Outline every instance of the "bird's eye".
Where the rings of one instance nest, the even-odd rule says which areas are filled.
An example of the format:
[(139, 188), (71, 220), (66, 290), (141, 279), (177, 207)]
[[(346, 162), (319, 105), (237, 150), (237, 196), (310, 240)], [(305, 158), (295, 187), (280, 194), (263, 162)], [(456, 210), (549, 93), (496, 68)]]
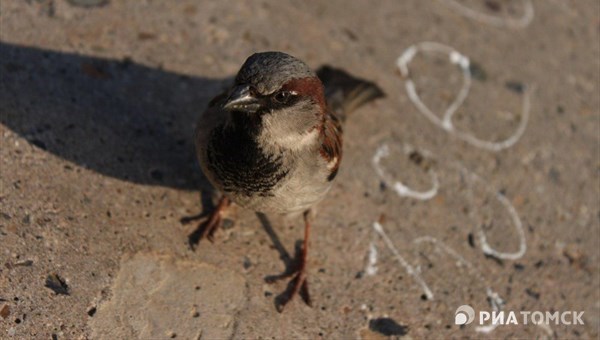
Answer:
[(284, 104), (288, 102), (290, 99), (295, 93), (294, 93), (290, 91), (280, 91), (275, 94), (274, 99), (276, 102)]

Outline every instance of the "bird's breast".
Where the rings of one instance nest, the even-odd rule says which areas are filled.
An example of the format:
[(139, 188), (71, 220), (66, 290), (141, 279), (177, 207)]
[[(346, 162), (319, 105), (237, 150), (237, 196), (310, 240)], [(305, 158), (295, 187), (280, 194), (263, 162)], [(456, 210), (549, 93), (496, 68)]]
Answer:
[(328, 191), (330, 184), (327, 180), (326, 165), (318, 163), (324, 161), (319, 157), (298, 157), (283, 150), (279, 153), (266, 152), (249, 136), (234, 130), (220, 129), (214, 129), (205, 150), (205, 157), (200, 158), (201, 166), (212, 184), (240, 206), (256, 211), (286, 214), (304, 211), (322, 199)]
[(270, 196), (273, 188), (286, 177), (289, 171), (283, 165), (282, 155), (268, 155), (264, 153), (250, 136), (240, 131), (223, 129), (214, 129), (206, 153), (206, 164), (215, 180), (218, 188), (226, 193), (235, 193), (246, 196)]

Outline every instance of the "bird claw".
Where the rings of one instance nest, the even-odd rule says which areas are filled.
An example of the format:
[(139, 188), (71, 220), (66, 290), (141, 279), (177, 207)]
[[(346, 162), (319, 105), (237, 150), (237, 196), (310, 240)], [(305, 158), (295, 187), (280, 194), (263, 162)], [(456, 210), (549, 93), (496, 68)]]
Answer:
[(205, 227), (204, 227), (201, 239), (204, 238), (208, 239), (211, 243), (214, 242), (214, 235), (217, 229), (219, 229), (222, 225), (222, 218), (220, 212), (215, 216), (211, 216), (211, 217), (206, 223)]
[[(195, 231), (188, 236), (188, 243), (193, 251), (202, 239), (206, 239), (212, 243), (214, 242), (214, 235), (217, 229), (223, 224), (222, 212), (229, 206), (230, 202), (227, 198), (223, 197), (215, 209), (206, 220), (200, 223)], [(206, 215), (202, 214), (193, 216), (185, 217), (180, 220), (183, 224), (191, 222), (191, 221), (204, 218)]]
[(279, 313), (283, 312), (285, 307), (296, 295), (300, 295), (305, 304), (312, 308), (312, 303), (309, 292), (308, 287), (308, 282), (305, 274), (303, 271), (297, 273), (289, 283), (287, 289), (281, 294), (276, 298), (276, 308)]
[(202, 239), (206, 239), (212, 243), (214, 242), (214, 235), (216, 231), (222, 224), (221, 211), (214, 211), (210, 217), (206, 220), (200, 223), (196, 230), (188, 236), (188, 242), (192, 250), (195, 250), (196, 247)]
[(277, 276), (272, 276), (265, 278), (266, 283), (272, 284), (288, 278), (292, 277), (285, 291), (276, 298), (276, 309), (281, 313), (285, 307), (296, 295), (300, 295), (302, 299), (308, 306), (312, 307), (312, 304), (308, 288), (308, 283), (305, 270), (305, 263), (300, 263), (296, 269)]

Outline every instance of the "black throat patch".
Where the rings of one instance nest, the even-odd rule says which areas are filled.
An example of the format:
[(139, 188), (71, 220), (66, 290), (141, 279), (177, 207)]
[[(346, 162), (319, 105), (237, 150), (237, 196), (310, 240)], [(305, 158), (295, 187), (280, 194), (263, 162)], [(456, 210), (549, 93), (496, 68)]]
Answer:
[(268, 156), (261, 150), (253, 137), (248, 133), (247, 129), (232, 126), (219, 128), (213, 130), (207, 154), (209, 167), (211, 167), (213, 173), (221, 183), (223, 191), (240, 194), (247, 196), (272, 196), (271, 189), (288, 174), (288, 170), (283, 168), (281, 155)]

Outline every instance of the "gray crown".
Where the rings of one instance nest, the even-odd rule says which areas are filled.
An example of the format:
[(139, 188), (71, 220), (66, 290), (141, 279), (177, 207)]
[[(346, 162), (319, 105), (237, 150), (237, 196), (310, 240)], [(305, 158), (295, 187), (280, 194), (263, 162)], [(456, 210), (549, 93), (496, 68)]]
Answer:
[(260, 94), (265, 95), (273, 93), (289, 80), (316, 76), (314, 72), (302, 61), (292, 56), (282, 52), (264, 52), (251, 55), (242, 66), (236, 77), (236, 83), (252, 84)]

